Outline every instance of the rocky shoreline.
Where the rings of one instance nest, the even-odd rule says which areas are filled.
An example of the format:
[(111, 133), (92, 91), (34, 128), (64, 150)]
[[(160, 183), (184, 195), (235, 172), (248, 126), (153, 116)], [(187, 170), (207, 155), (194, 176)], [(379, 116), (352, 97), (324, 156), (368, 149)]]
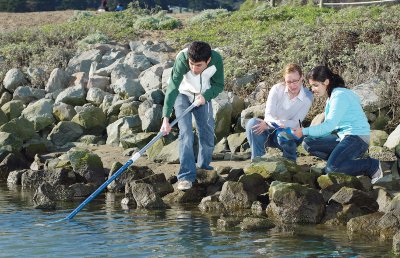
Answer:
[[(88, 196), (124, 164), (116, 161), (110, 164), (91, 150), (88, 146), (118, 146), (124, 148), (125, 158), (141, 148), (156, 135), (161, 125), (161, 116), (164, 93), (176, 51), (163, 42), (133, 41), (128, 46), (118, 45), (96, 45), (72, 58), (65, 70), (56, 67), (46, 79), (46, 73), (41, 68), (29, 68), (25, 72), (15, 68), (8, 71), (2, 83), (0, 102), (0, 180), (6, 180), (9, 185), (20, 185), (35, 192), (33, 199), (36, 209), (57, 209), (57, 201), (71, 201), (75, 198)], [(249, 163), (250, 154), (243, 127), (249, 118), (263, 115), (263, 94), (266, 86), (260, 83), (253, 94), (243, 100), (231, 92), (222, 92), (212, 103), (216, 120), (215, 134), (217, 143), (212, 160), (241, 161), (247, 165), (239, 166), (226, 164), (209, 171), (199, 169), (194, 187), (184, 192), (175, 189), (176, 177), (168, 173), (156, 172), (148, 166), (135, 164), (107, 187), (107, 191), (124, 193), (125, 197), (120, 204), (129, 209), (167, 209), (171, 204), (196, 203), (201, 211), (221, 216), (217, 225), (226, 228), (239, 226), (242, 230), (264, 230), (299, 224), (313, 224), (346, 225), (349, 234), (366, 234), (377, 239), (393, 239), (393, 252), (400, 253), (400, 183), (398, 170), (400, 166), (400, 128), (389, 134), (381, 130), (372, 130), (369, 155), (379, 158), (384, 163), (385, 177), (373, 186), (367, 176), (355, 177), (334, 173), (325, 175), (320, 172), (325, 162), (312, 157), (299, 147), (298, 152), (304, 162), (293, 163), (282, 158), (279, 152), (269, 151), (268, 155)], [(156, 142), (146, 153), (146, 159), (157, 164), (178, 164), (177, 130)], [(385, 105), (373, 95), (375, 83), (356, 86), (353, 90), (363, 99), (363, 106), (371, 123), (376, 123), (380, 111)], [(317, 117), (311, 123), (317, 123), (323, 118)]]

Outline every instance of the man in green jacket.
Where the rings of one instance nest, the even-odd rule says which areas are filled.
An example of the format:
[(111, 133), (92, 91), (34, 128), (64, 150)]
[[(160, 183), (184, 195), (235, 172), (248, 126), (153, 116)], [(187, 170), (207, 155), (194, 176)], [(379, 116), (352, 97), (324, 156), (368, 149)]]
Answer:
[(194, 136), (192, 128), (192, 113), (196, 122), (199, 142), (199, 150), (197, 160), (197, 166), (202, 169), (213, 170), (210, 164), (214, 147), (214, 121), (211, 100), (224, 90), (224, 77), (222, 57), (219, 53), (211, 49), (210, 44), (200, 41), (196, 41), (191, 43), (189, 47), (179, 52), (175, 61), (165, 96), (163, 111), (163, 122), (160, 130), (166, 135), (172, 130), (169, 121), (174, 106), (176, 116), (179, 117), (195, 100), (198, 105), (190, 113), (185, 115), (178, 123), (179, 131), (179, 147), (180, 169), (178, 175), (178, 183), (177, 188), (180, 190), (186, 190), (191, 188), (196, 178), (196, 164), (193, 147), (194, 143)]

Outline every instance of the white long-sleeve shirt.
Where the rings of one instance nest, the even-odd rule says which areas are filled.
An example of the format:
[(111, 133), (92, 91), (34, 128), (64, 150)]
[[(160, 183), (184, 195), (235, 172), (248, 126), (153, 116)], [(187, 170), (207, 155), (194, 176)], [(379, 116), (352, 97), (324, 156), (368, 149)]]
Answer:
[(264, 120), (269, 124), (272, 122), (285, 125), (285, 127), (298, 128), (299, 126), (299, 120), (303, 121), (309, 110), (312, 104), (313, 96), (309, 90), (302, 86), (298, 96), (292, 99), (290, 99), (287, 87), (286, 87), (285, 83), (278, 83), (272, 87), (268, 95), (265, 110)]

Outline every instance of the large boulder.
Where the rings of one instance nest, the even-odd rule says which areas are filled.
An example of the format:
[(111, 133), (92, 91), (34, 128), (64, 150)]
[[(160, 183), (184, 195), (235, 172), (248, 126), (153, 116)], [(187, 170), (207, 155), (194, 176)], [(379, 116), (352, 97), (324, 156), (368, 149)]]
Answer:
[(138, 79), (134, 79), (122, 77), (114, 82), (114, 83), (110, 85), (111, 89), (123, 99), (127, 99), (131, 97), (133, 97), (134, 100), (138, 100), (141, 95), (145, 93), (145, 91), (142, 86), (139, 80)]
[(141, 73), (139, 77), (140, 83), (143, 87), (146, 92), (148, 92), (157, 89), (161, 89), (161, 82), (163, 69), (162, 65), (155, 65)]
[(80, 137), (81, 137), (83, 133), (83, 129), (80, 125), (73, 122), (67, 121), (61, 121), (55, 126), (53, 128), (47, 138), (48, 140), (52, 141), (55, 145), (60, 146), (62, 146), (70, 142), (74, 142), (75, 141)]
[(25, 75), (18, 69), (17, 68), (13, 68), (7, 72), (3, 80), (3, 84), (4, 88), (11, 92), (11, 93), (15, 91), (15, 89), (19, 87), (19, 86), (23, 86), (27, 84), (28, 82), (26, 79)]
[(53, 116), (59, 121), (70, 121), (77, 113), (72, 105), (66, 104), (62, 102), (58, 102), (53, 105)]
[(132, 194), (139, 208), (152, 209), (164, 209), (169, 207), (170, 206), (166, 205), (157, 193), (153, 186), (149, 184), (143, 183), (137, 183), (132, 186)]
[(161, 126), (162, 120), (162, 106), (158, 104), (153, 104), (151, 101), (147, 100), (145, 101), (139, 105), (138, 113), (140, 118), (142, 122), (142, 131), (147, 132), (158, 132)]
[(101, 108), (90, 105), (83, 107), (79, 109), (77, 114), (73, 117), (71, 121), (76, 123), (80, 125), (84, 130), (85, 134), (102, 134), (104, 131), (106, 127), (106, 116), (102, 110)]
[(33, 123), (24, 118), (20, 117), (22, 118), (15, 118), (1, 126), (0, 127), (0, 131), (3, 132), (7, 132), (12, 134), (23, 141), (25, 141), (31, 138), (35, 135), (35, 131)]
[(59, 93), (55, 101), (55, 103), (64, 102), (62, 103), (68, 104), (74, 106), (80, 106), (86, 103), (86, 89), (80, 86), (73, 86), (75, 87), (71, 87), (67, 88)]
[(269, 195), (270, 203), (267, 207), (266, 211), (268, 216), (274, 220), (283, 223), (298, 223), (302, 224), (307, 223), (315, 224), (319, 223), (323, 216), (325, 211), (325, 203), (323, 197), (318, 191), (296, 183), (288, 183), (275, 181), (270, 184)]
[(224, 137), (229, 134), (231, 126), (231, 121), (233, 108), (231, 104), (228, 100), (228, 99), (219, 98), (217, 97), (211, 101), (215, 120), (215, 128), (214, 130), (217, 140), (218, 141)]
[(72, 150), (67, 152), (67, 156), (75, 173), (77, 173), (85, 183), (92, 183), (96, 185), (99, 185), (105, 181), (105, 173), (104, 169), (103, 164), (99, 156), (90, 152), (86, 150)]
[(25, 104), (27, 104), (33, 101), (38, 100), (44, 98), (46, 94), (45, 90), (41, 89), (37, 89), (27, 86), (20, 86), (14, 91), (13, 95), (13, 99), (16, 100), (20, 100)]
[(141, 131), (141, 121), (138, 115), (134, 115), (134, 116), (123, 117), (112, 123), (107, 126), (107, 139), (106, 144), (111, 145), (118, 146), (120, 142), (120, 139), (124, 137), (128, 137), (135, 133), (137, 133)]
[(398, 125), (395, 130), (391, 133), (390, 134), (385, 143), (384, 146), (390, 149), (392, 149), (396, 148), (396, 146), (400, 144), (400, 125)]
[(39, 131), (51, 125), (55, 122), (55, 119), (53, 115), (53, 107), (54, 101), (50, 99), (41, 99), (29, 105), (22, 112), (21, 116), (25, 118), (29, 121), (32, 122), (36, 131)]
[(82, 72), (89, 73), (89, 72), (92, 62), (95, 62), (100, 63), (102, 58), (102, 51), (98, 49), (90, 49), (92, 50), (85, 51), (74, 57), (69, 61), (68, 66), (66, 70), (69, 74), (72, 74), (78, 72)]
[(71, 78), (69, 74), (61, 69), (59, 68), (55, 68), (51, 73), (47, 83), (45, 87), (46, 92), (52, 93), (53, 92), (58, 92), (68, 87), (69, 82)]
[(1, 109), (8, 119), (9, 120), (16, 118), (20, 116), (24, 108), (24, 103), (20, 100), (13, 100), (6, 103), (2, 106), (1, 105)]
[(225, 208), (231, 210), (242, 209), (246, 209), (251, 207), (251, 202), (255, 200), (253, 196), (244, 190), (244, 185), (240, 182), (235, 182), (229, 181), (224, 183), (219, 197), (220, 202), (223, 203)]

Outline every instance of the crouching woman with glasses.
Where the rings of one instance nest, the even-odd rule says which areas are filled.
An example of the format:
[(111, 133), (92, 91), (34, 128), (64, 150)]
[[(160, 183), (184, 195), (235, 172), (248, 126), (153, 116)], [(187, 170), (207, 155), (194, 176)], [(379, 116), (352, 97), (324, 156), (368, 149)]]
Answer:
[[(355, 176), (362, 175), (366, 175), (370, 177), (373, 184), (383, 176), (381, 166), (378, 160), (367, 157), (363, 158), (364, 153), (368, 150), (370, 135), (370, 126), (361, 105), (359, 97), (351, 90), (346, 88), (344, 80), (339, 75), (335, 74), (326, 66), (317, 66), (310, 71), (306, 77), (315, 95), (328, 97), (324, 111), (325, 117), (324, 122), (320, 124), (304, 128), (299, 128), (293, 129), (293, 133), (298, 137), (306, 136), (303, 140), (303, 147), (311, 154), (327, 161), (325, 169), (325, 173), (337, 172)], [(335, 130), (336, 134), (332, 134)]]

